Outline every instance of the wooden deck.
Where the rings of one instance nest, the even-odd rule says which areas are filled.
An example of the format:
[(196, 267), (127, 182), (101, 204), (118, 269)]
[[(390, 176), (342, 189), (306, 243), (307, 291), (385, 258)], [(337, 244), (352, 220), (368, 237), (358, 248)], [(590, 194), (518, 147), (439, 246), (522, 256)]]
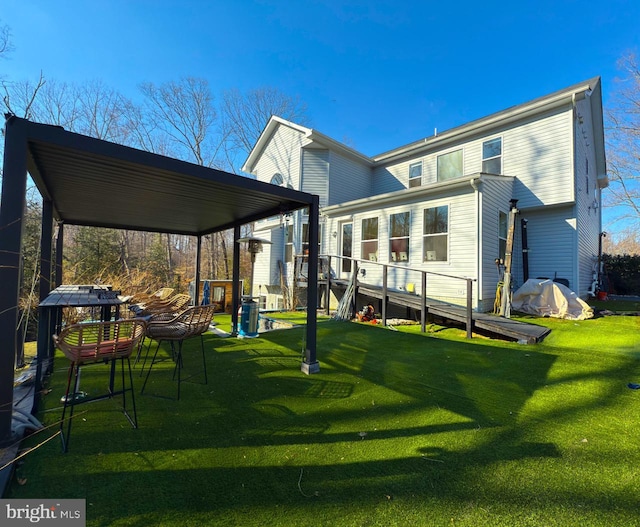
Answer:
[[(551, 330), (545, 327), (509, 319), (486, 313), (472, 312), (473, 331), (530, 344), (541, 342)], [(467, 316), (465, 307), (453, 305), (427, 298), (426, 313), (429, 319), (440, 319), (444, 325), (457, 325), (466, 323)], [(422, 297), (413, 293), (387, 290), (388, 304), (414, 309), (419, 312), (422, 308)], [(358, 296), (377, 299), (381, 301), (383, 296), (381, 287), (363, 283), (358, 283)], [(347, 282), (342, 280), (331, 280), (332, 289), (343, 291), (347, 288)]]

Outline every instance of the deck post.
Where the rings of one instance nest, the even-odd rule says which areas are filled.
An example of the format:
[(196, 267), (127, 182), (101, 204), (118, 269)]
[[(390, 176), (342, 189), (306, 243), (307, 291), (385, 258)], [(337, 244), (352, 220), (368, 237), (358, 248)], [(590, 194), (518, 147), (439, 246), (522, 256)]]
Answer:
[(385, 263), (383, 266), (383, 274), (382, 297), (382, 322), (383, 326), (387, 326), (387, 316), (388, 294), (388, 267)]
[(421, 310), (421, 332), (424, 333), (426, 332), (426, 312), (427, 290), (426, 292), (427, 279), (426, 272), (422, 270), (421, 275), (421, 291), (422, 295)]
[(357, 259), (352, 261), (353, 267), (352, 266), (353, 278), (353, 294), (351, 302), (352, 306), (351, 318), (355, 318), (357, 311), (357, 306), (358, 284), (358, 272), (359, 272)]
[(472, 314), (472, 289), (473, 291), (472, 283), (472, 279), (468, 278), (466, 279), (467, 287), (467, 295), (466, 318), (466, 330), (467, 328), (466, 336), (469, 340), (472, 338), (473, 321)]
[(331, 257), (329, 254), (326, 261), (327, 262), (326, 273), (326, 280), (325, 303), (325, 307), (326, 315), (329, 316), (330, 314), (330, 305), (331, 283)]

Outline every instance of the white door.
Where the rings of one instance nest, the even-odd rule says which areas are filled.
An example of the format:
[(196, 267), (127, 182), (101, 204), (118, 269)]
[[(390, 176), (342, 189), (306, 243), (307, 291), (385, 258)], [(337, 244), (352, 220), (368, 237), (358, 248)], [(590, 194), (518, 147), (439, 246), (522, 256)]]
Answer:
[(339, 267), (340, 271), (340, 277), (348, 279), (350, 277), (352, 269), (352, 262), (349, 258), (353, 256), (353, 222), (345, 222), (341, 224), (340, 233), (340, 256), (346, 257), (340, 259)]

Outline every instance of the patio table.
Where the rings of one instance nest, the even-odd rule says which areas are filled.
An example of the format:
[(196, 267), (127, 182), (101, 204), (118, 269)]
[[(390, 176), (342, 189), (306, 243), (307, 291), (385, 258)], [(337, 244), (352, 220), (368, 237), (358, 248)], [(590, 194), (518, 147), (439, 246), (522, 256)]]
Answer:
[(38, 306), (39, 314), (37, 344), (36, 392), (40, 392), (43, 373), (43, 366), (46, 365), (46, 373), (51, 371), (55, 348), (53, 344), (52, 337), (60, 327), (62, 319), (62, 309), (67, 308), (76, 308), (81, 307), (100, 308), (100, 321), (110, 321), (113, 317), (118, 318), (120, 306), (126, 302), (126, 298), (122, 297), (108, 285), (62, 285), (53, 290), (49, 294)]

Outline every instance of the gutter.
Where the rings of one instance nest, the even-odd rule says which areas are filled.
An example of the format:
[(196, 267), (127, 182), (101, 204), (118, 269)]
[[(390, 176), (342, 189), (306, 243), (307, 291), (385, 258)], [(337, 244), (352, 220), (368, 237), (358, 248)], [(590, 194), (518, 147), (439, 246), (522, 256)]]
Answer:
[(469, 185), (475, 190), (482, 181), (496, 178), (501, 179), (515, 179), (511, 176), (493, 176), (481, 173), (477, 173), (479, 175), (462, 177), (450, 181), (438, 182), (409, 189), (405, 189), (383, 194), (373, 196), (335, 205), (327, 206), (322, 209), (323, 214), (330, 216), (335, 215), (336, 217), (365, 208), (374, 206), (378, 208), (397, 202), (401, 202), (405, 203), (418, 200), (441, 191), (450, 190), (467, 187)]

